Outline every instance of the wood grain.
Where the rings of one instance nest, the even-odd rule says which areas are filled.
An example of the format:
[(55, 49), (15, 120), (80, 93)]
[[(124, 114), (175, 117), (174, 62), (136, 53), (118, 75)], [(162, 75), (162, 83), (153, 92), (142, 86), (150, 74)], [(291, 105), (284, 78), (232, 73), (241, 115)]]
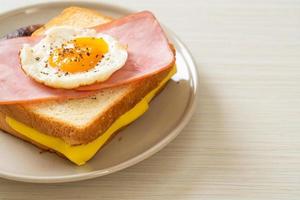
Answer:
[[(220, 1), (216, 0), (186, 1), (175, 0), (163, 1), (159, 0), (143, 1), (128, 0), (120, 1), (104, 1), (139, 10), (149, 9), (156, 13), (159, 19), (176, 33), (189, 47), (198, 65), (201, 77), (199, 106), (192, 120), (177, 139), (156, 155), (133, 167), (105, 177), (87, 181), (67, 184), (41, 185), (20, 183), (0, 179), (0, 199), (101, 199), (105, 200), (124, 199), (132, 200), (149, 199), (203, 199), (207, 200), (270, 199), (299, 199), (300, 195), (300, 36), (300, 0), (269, 0), (265, 1), (251, 0), (232, 0)], [(2, 11), (39, 0), (22, 1), (10, 0), (0, 6)]]

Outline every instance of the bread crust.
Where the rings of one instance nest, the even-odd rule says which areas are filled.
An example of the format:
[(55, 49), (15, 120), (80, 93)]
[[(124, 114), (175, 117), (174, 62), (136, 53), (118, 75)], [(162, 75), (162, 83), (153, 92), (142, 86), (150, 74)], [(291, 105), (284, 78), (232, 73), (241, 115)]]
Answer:
[(82, 27), (86, 27), (86, 23), (90, 25), (87, 27), (92, 27), (100, 24), (109, 22), (114, 19), (113, 18), (108, 16), (106, 16), (96, 11), (90, 9), (79, 7), (72, 6), (65, 9), (58, 15), (52, 19), (40, 28), (31, 35), (36, 36), (43, 35), (45, 31), (54, 26), (59, 25), (64, 25)]
[(51, 149), (36, 142), (31, 140), (28, 138), (22, 135), (13, 129), (7, 124), (5, 119), (6, 117), (6, 115), (0, 112), (0, 128), (7, 133), (19, 138), (25, 141), (29, 142), (39, 148), (45, 150), (51, 150)]

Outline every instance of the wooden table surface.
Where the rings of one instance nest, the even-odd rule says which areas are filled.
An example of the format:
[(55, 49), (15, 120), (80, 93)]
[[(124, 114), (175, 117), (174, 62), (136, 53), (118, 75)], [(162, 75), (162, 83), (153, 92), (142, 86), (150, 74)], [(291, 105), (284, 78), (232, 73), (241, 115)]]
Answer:
[[(0, 179), (0, 199), (58, 199), (101, 199), (105, 200), (190, 199), (220, 200), (261, 199), (300, 199), (300, 1), (294, 0), (228, 0), (224, 1), (212, 0), (176, 0), (108, 1), (112, 3), (138, 10), (148, 9), (154, 12), (160, 20), (174, 31), (186, 44), (192, 52), (200, 71), (200, 96), (197, 109), (191, 121), (181, 134), (167, 147), (152, 157), (134, 166), (120, 172), (100, 178), (76, 183), (46, 185), (21, 183)], [(34, 0), (24, 1), (7, 0), (1, 1), (0, 12), (38, 1)]]

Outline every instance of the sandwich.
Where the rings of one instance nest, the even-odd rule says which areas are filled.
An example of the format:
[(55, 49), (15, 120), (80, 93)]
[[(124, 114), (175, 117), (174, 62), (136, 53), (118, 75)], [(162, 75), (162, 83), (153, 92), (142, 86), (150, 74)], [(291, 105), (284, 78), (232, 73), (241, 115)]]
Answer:
[(0, 128), (5, 132), (28, 142), (42, 149), (56, 153), (77, 165), (83, 165), (95, 155), (122, 128), (130, 124), (147, 111), (150, 102), (164, 87), (176, 72), (175, 61), (175, 50), (168, 40), (158, 21), (151, 12), (145, 11), (114, 19), (89, 9), (77, 7), (68, 7), (57, 16), (33, 32), (30, 36), (8, 39), (0, 41)]

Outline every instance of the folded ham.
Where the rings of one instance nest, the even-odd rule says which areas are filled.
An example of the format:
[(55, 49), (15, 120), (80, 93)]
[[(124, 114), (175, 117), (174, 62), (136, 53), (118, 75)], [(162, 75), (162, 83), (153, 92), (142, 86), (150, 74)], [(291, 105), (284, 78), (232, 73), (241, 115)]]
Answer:
[(128, 59), (125, 65), (104, 82), (78, 88), (75, 90), (56, 89), (48, 87), (36, 82), (28, 77), (21, 69), (19, 57), (19, 51), (23, 44), (26, 43), (33, 45), (42, 38), (36, 37), (25, 37), (6, 40), (0, 42), (0, 104), (6, 104), (30, 102), (51, 99), (74, 98), (81, 98), (92, 94), (101, 89), (112, 87), (132, 82), (153, 75), (173, 66), (175, 61), (175, 56), (170, 46), (167, 38), (158, 22), (150, 12), (145, 11), (139, 13), (133, 14), (93, 28), (100, 32), (108, 34), (118, 39), (123, 45), (127, 45), (128, 49)]

